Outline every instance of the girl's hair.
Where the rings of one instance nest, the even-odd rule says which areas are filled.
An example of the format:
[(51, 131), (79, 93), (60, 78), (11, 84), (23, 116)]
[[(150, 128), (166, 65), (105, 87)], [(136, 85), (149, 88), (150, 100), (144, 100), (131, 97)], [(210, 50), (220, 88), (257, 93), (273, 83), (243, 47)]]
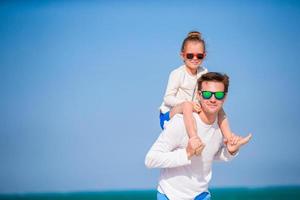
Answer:
[(184, 40), (182, 44), (181, 51), (183, 52), (185, 48), (186, 43), (191, 41), (192, 42), (199, 42), (203, 44), (204, 49), (204, 53), (206, 52), (205, 47), (205, 42), (201, 36), (201, 33), (197, 31), (192, 31), (190, 32), (189, 32), (187, 36)]

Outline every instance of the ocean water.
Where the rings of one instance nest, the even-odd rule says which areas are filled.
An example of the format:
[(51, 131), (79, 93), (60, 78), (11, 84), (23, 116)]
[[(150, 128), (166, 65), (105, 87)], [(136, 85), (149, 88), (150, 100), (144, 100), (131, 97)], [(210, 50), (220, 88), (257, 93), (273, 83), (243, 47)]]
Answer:
[[(116, 200), (120, 199), (125, 200), (156, 200), (156, 190), (146, 190), (144, 191), (122, 191), (100, 192), (84, 192), (62, 193), (43, 193), (21, 194), (0, 194), (0, 200)], [(286, 200), (284, 199), (293, 200), (300, 200), (300, 186), (298, 187), (277, 187), (255, 188), (216, 188), (210, 190), (213, 200)]]

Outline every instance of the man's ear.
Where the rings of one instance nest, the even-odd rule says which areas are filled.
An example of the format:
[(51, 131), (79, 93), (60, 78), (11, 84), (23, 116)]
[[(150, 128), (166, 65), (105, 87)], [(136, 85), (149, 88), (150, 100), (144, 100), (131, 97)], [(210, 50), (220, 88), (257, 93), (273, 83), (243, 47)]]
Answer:
[(200, 95), (198, 90), (196, 93), (196, 98), (199, 102), (200, 100)]
[(227, 97), (227, 93), (226, 93), (224, 98), (223, 101), (224, 103), (226, 101)]
[(196, 94), (196, 98), (199, 104), (201, 105), (201, 99), (202, 99), (200, 94), (199, 93), (198, 91)]

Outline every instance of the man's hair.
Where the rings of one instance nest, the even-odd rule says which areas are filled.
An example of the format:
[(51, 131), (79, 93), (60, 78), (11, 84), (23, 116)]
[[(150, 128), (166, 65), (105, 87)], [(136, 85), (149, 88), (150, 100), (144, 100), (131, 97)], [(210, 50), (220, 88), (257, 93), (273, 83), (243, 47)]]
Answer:
[(229, 82), (229, 78), (226, 74), (222, 74), (217, 72), (209, 72), (207, 73), (202, 75), (198, 80), (198, 91), (201, 91), (202, 87), (202, 83), (208, 81), (218, 82), (222, 82), (224, 85), (224, 92), (226, 93), (228, 92)]

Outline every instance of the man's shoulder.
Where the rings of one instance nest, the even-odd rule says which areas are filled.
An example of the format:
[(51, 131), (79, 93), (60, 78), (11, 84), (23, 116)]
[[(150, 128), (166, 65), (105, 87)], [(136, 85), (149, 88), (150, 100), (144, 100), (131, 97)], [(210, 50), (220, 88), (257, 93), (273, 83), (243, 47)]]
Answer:
[(173, 116), (166, 124), (166, 129), (176, 129), (180, 130), (185, 127), (184, 123), (183, 116), (182, 114), (177, 114)]
[(183, 115), (181, 114), (175, 114), (170, 120), (169, 122), (172, 123), (176, 123), (180, 124), (184, 122), (183, 119)]
[(187, 137), (188, 135), (186, 131), (185, 124), (184, 125), (183, 115), (181, 114), (177, 114), (171, 118), (165, 125), (163, 132), (165, 134), (169, 135), (173, 138), (177, 138), (175, 140), (179, 143), (181, 143), (183, 138)]
[(174, 117), (170, 119), (172, 120), (179, 121), (183, 121), (183, 114), (176, 114), (173, 116)]

